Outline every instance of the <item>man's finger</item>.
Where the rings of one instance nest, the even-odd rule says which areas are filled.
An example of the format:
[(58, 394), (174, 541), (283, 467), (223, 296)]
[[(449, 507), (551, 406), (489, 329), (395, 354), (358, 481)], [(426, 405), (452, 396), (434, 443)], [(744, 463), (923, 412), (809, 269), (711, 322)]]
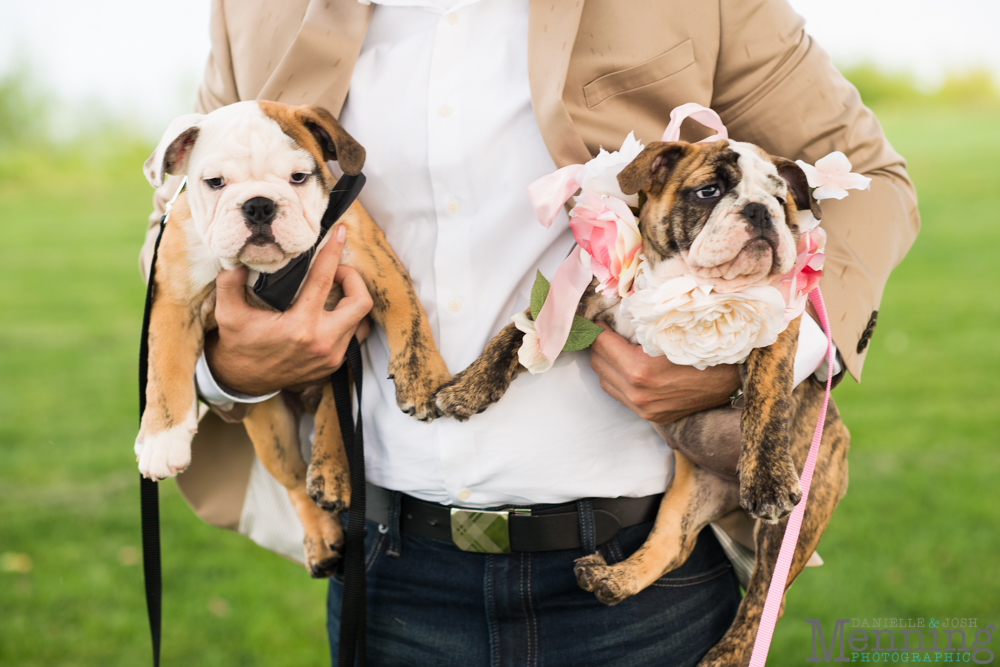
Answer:
[(329, 335), (339, 335), (346, 330), (354, 328), (370, 311), (372, 307), (372, 299), (359, 273), (351, 267), (339, 266), (335, 274), (336, 282), (340, 284), (344, 291), (344, 296), (337, 304), (334, 310), (324, 314), (325, 321), (330, 328)]
[(354, 334), (357, 338), (359, 342), (363, 342), (371, 333), (371, 327), (370, 318), (366, 317), (359, 323)]
[[(600, 379), (601, 386), (621, 402), (628, 405), (632, 402), (624, 400), (624, 390), (632, 386), (622, 371), (611, 363), (604, 357), (597, 355), (592, 355), (591, 360), (591, 366)], [(609, 387), (614, 388), (614, 393), (608, 391)]]
[(330, 238), (319, 252), (314, 260), (300, 294), (292, 310), (302, 310), (314, 312), (321, 311), (331, 289), (338, 268), (346, 237), (346, 227), (340, 223), (330, 233)]
[(605, 361), (599, 359), (592, 362), (592, 366), (598, 373), (600, 385), (603, 391), (626, 407), (638, 414), (638, 409), (634, 403), (625, 394), (620, 387), (628, 387), (629, 385), (619, 373)]
[(626, 367), (644, 360), (637, 356), (637, 352), (645, 356), (640, 347), (633, 345), (627, 340), (611, 329), (605, 321), (596, 323), (605, 330), (597, 338), (592, 345), (592, 352), (605, 359), (618, 368)]
[(247, 307), (245, 295), (245, 288), (248, 270), (244, 265), (232, 270), (226, 270), (220, 271), (215, 280), (216, 288), (216, 308), (217, 318), (225, 319), (226, 314), (237, 312)]

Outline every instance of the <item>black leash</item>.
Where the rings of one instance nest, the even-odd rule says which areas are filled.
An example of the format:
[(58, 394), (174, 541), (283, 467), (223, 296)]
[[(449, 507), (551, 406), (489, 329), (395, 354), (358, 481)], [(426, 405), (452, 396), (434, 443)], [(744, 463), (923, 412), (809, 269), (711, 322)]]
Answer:
[[(364, 554), (366, 487), (362, 418), (361, 413), (362, 378), (362, 364), (359, 344), (356, 337), (349, 342), (344, 364), (330, 377), (343, 440), (348, 459), (352, 489), (344, 558), (345, 581), (343, 591), (338, 654), (338, 667), (363, 667), (366, 663), (366, 588)], [(358, 408), (357, 424), (353, 421), (350, 388), (351, 376), (353, 380)]]
[[(340, 663), (353, 667), (356, 647), (359, 667), (365, 665), (365, 611), (364, 548), (365, 482), (362, 427), (360, 413), (362, 366), (358, 340), (351, 338), (343, 366), (332, 376), (333, 388), (353, 486), (345, 549), (345, 565), (346, 579), (342, 610)], [(331, 190), (328, 206), (321, 220), (321, 231), (314, 247), (294, 259), (279, 272), (260, 275), (253, 288), (254, 292), (269, 305), (283, 312), (289, 308), (308, 272), (312, 258), (320, 242), (358, 196), (366, 180), (364, 174), (344, 175)], [(152, 643), (154, 667), (159, 667), (162, 623), (162, 580), (158, 496), (156, 481), (140, 476), (140, 499), (145, 593)], [(149, 352), (148, 337), (158, 251), (169, 212), (161, 217), (148, 278), (140, 345), (139, 374), (139, 405), (140, 425), (145, 410)], [(348, 366), (354, 379), (359, 410), (357, 425), (353, 426), (348, 375)], [(345, 627), (352, 628), (349, 642), (349, 662), (344, 663)]]
[[(161, 555), (159, 533), (158, 487), (152, 479), (140, 476), (141, 529), (142, 533), (143, 562), (146, 602), (152, 641), (154, 667), (158, 667), (160, 659), (162, 591), (161, 566)], [(148, 376), (148, 338), (157, 256), (167, 217), (166, 213), (160, 220), (160, 229), (155, 243), (152, 261), (149, 271), (140, 344), (139, 373), (139, 405), (140, 425), (146, 406), (146, 391)]]

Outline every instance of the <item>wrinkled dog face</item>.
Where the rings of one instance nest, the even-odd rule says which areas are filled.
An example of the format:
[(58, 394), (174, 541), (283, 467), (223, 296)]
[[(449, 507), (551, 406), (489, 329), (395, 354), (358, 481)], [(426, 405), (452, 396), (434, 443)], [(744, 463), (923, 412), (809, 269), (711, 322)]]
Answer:
[(624, 193), (644, 190), (648, 197), (640, 217), (646, 257), (654, 263), (680, 255), (697, 276), (713, 279), (719, 292), (733, 292), (772, 276), (780, 276), (793, 268), (798, 240), (797, 210), (810, 208), (811, 200), (805, 175), (797, 165), (783, 158), (773, 158), (753, 144), (725, 140), (712, 143), (689, 144), (684, 142), (650, 144), (618, 177)]
[(359, 173), (364, 160), (364, 151), (327, 111), (315, 106), (294, 107), (277, 103), (248, 101), (224, 107), (207, 115), (191, 114), (174, 120), (145, 166), (146, 177), (155, 188), (162, 184), (165, 173), (188, 175), (187, 192), (195, 233), (226, 269), (242, 264), (267, 274), (278, 270), (315, 243), (334, 179), (325, 161), (339, 158), (345, 173)]

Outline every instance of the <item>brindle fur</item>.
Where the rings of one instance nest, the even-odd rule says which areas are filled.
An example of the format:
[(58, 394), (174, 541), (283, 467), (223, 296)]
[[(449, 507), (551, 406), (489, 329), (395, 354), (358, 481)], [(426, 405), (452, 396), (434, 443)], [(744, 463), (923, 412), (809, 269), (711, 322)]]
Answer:
[(519, 363), (517, 353), (523, 340), (523, 333), (512, 323), (504, 327), (499, 334), (492, 339), (482, 354), (468, 367), (437, 390), (437, 402), (438, 410), (460, 421), (465, 421), (474, 414), (482, 412), (488, 407), (500, 399), (510, 384), (525, 368)]
[[(702, 528), (741, 506), (758, 519), (756, 532), (757, 558), (747, 593), (727, 634), (700, 663), (704, 667), (747, 665), (789, 512), (801, 497), (798, 475), (810, 446), (824, 392), (819, 383), (809, 378), (792, 391), (793, 367), (800, 321), (796, 318), (771, 346), (754, 350), (740, 370), (747, 403), (741, 414), (727, 407), (702, 412), (668, 425), (657, 425), (659, 431), (675, 448), (676, 468), (647, 541), (627, 560), (608, 566), (599, 553), (579, 559), (574, 569), (580, 586), (611, 606), (637, 593), (685, 562)], [(689, 248), (709, 217), (712, 207), (687, 195), (710, 180), (729, 184), (740, 176), (734, 153), (721, 141), (713, 145), (651, 144), (618, 177), (625, 194), (643, 190), (648, 197), (641, 213), (643, 251), (654, 264)], [(828, 408), (822, 444), (808, 504), (787, 585), (793, 581), (816, 548), (821, 535), (846, 488), (849, 436), (832, 401)], [(498, 401), (521, 369), (516, 358), (521, 336), (510, 324), (489, 343), (482, 356), (439, 390), (437, 402), (441, 412), (465, 419)], [(681, 452), (686, 451), (701, 455), (718, 445), (719, 437), (730, 441), (737, 436), (734, 418), (738, 415), (742, 450), (736, 466), (739, 478), (725, 478), (698, 466)], [(801, 171), (785, 158), (771, 158), (788, 185), (790, 197), (785, 206), (787, 225), (797, 240), (797, 209), (811, 208), (817, 220), (820, 216)], [(613, 325), (618, 299), (607, 299), (588, 288), (576, 313), (593, 321), (607, 321)]]
[[(350, 489), (348, 469), (330, 386), (327, 382), (295, 387), (240, 414), (233, 411), (222, 415), (232, 421), (242, 419), (262, 464), (285, 487), (305, 530), (304, 550), (307, 567), (313, 577), (329, 577), (343, 547), (343, 530), (333, 514), (350, 506)], [(149, 336), (149, 380), (147, 386), (147, 407), (140, 429), (147, 434), (159, 433), (178, 423), (195, 402), (194, 367), (203, 349), (205, 333), (218, 327), (214, 319), (215, 283), (197, 291), (191, 288), (186, 227), (190, 222), (190, 212), (184, 192), (175, 203), (161, 241), (155, 276)], [(432, 390), (451, 377), (436, 348), (426, 316), (414, 294), (410, 280), (379, 229), (358, 202), (353, 204), (338, 223), (347, 226), (347, 239), (343, 263), (358, 270), (373, 295), (372, 319), (385, 330), (391, 355), (390, 371), (395, 377), (398, 404), (403, 411), (426, 421), (436, 416)], [(296, 416), (303, 410), (316, 413), (316, 434), (308, 467), (301, 457)], [(336, 284), (324, 308), (332, 310), (342, 294)], [(270, 308), (247, 288), (248, 302), (259, 308)]]

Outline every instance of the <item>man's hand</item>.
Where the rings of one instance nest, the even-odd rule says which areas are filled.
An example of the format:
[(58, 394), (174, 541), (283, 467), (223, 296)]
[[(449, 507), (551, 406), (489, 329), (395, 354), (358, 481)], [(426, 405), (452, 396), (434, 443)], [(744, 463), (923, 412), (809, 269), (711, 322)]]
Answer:
[(603, 322), (598, 322), (605, 329), (591, 347), (591, 366), (600, 378), (600, 385), (606, 392), (645, 420), (661, 424), (671, 423), (691, 414), (727, 403), (731, 395), (741, 385), (737, 367), (729, 365), (722, 365), (700, 370), (690, 366), (675, 365), (664, 356), (650, 357), (638, 346), (632, 345)]
[[(216, 316), (219, 334), (206, 341), (206, 356), (214, 377), (226, 387), (251, 395), (262, 395), (282, 388), (328, 376), (342, 364), (350, 338), (357, 332), (360, 338), (367, 334), (366, 316), (372, 307), (372, 300), (360, 275), (352, 267), (338, 266), (347, 230), (341, 224), (316, 257), (296, 302), (287, 312), (280, 313), (252, 308), (245, 299), (247, 268), (221, 272), (216, 279)], [(345, 295), (333, 311), (324, 311), (324, 305), (334, 282), (342, 285)]]

